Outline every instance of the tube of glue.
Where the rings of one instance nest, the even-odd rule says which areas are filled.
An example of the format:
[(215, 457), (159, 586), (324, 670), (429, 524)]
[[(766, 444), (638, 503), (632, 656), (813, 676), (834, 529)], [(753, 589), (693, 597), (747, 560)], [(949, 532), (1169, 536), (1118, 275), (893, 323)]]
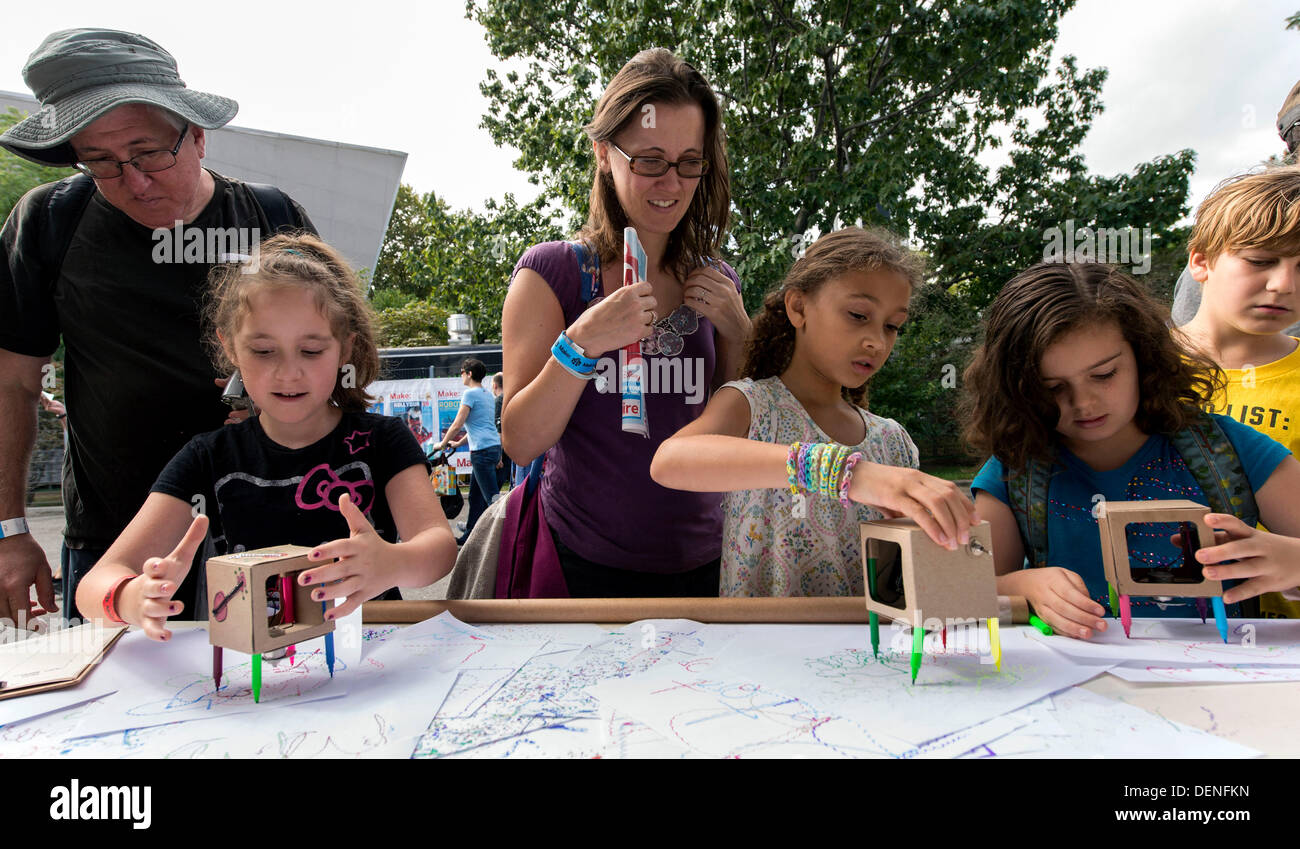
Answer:
[[(648, 425), (644, 394), (646, 367), (639, 340), (624, 347), (621, 352), (622, 403), (621, 424), (623, 431), (640, 435), (648, 439)], [(624, 286), (630, 286), (645, 278), (647, 261), (646, 255), (635, 229), (627, 226), (624, 231)]]

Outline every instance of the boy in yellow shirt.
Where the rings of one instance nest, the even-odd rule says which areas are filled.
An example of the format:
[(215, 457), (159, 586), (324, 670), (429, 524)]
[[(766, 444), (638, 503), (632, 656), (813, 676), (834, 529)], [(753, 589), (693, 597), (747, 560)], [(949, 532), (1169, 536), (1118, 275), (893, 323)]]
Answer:
[[(1220, 185), (1200, 206), (1189, 245), (1189, 269), (1202, 288), (1200, 306), (1194, 318), (1181, 328), (1191, 345), (1201, 349), (1226, 371), (1227, 387), (1213, 399), (1212, 411), (1233, 417), (1280, 442), (1300, 459), (1300, 340), (1283, 332), (1300, 314), (1300, 166), (1287, 166), (1232, 179)], [(1263, 615), (1300, 618), (1300, 592), (1267, 593), (1259, 599)]]

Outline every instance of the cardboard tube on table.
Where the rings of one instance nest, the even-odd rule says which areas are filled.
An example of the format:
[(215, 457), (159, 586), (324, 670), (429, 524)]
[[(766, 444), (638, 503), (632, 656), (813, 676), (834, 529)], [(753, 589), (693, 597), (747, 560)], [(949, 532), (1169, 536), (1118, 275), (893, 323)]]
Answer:
[[(369, 624), (419, 622), (447, 610), (460, 620), (471, 623), (588, 622), (612, 623), (657, 618), (682, 618), (709, 623), (777, 623), (866, 624), (867, 616), (864, 597), (761, 597), (757, 598), (615, 598), (593, 599), (493, 599), (409, 601), (370, 601), (363, 606), (363, 621)], [(1028, 604), (1022, 596), (999, 596), (999, 622), (1005, 625), (1028, 623)]]

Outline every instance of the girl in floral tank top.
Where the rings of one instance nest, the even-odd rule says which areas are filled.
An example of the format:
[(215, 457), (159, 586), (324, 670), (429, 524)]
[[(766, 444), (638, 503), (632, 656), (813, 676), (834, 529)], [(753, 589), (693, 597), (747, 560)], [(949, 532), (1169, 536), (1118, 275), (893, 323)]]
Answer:
[(661, 485), (687, 491), (723, 491), (724, 532), (720, 592), (724, 596), (798, 595), (802, 596), (863, 595), (858, 522), (903, 515), (913, 519), (937, 542), (950, 548), (966, 544), (976, 519), (971, 501), (952, 483), (918, 472), (917, 449), (901, 425), (863, 409), (866, 383), (890, 355), (920, 273), (919, 261), (890, 234), (853, 227), (822, 236), (794, 265), (781, 287), (769, 294), (755, 322), (739, 380), (724, 384), (697, 420), (679, 431), (658, 448), (650, 475)]

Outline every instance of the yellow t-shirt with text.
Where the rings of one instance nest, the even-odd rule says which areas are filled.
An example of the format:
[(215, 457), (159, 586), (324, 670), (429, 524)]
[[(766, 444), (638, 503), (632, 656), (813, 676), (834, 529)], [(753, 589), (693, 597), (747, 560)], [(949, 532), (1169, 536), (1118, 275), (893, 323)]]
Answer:
[[(1215, 397), (1212, 412), (1229, 416), (1274, 439), (1288, 448), (1294, 457), (1300, 458), (1300, 344), (1296, 349), (1286, 356), (1272, 363), (1240, 369), (1224, 369), (1227, 379), (1226, 390)], [(1300, 602), (1284, 600), (1279, 593), (1267, 593), (1260, 598), (1261, 610), (1264, 615), (1300, 619)]]

